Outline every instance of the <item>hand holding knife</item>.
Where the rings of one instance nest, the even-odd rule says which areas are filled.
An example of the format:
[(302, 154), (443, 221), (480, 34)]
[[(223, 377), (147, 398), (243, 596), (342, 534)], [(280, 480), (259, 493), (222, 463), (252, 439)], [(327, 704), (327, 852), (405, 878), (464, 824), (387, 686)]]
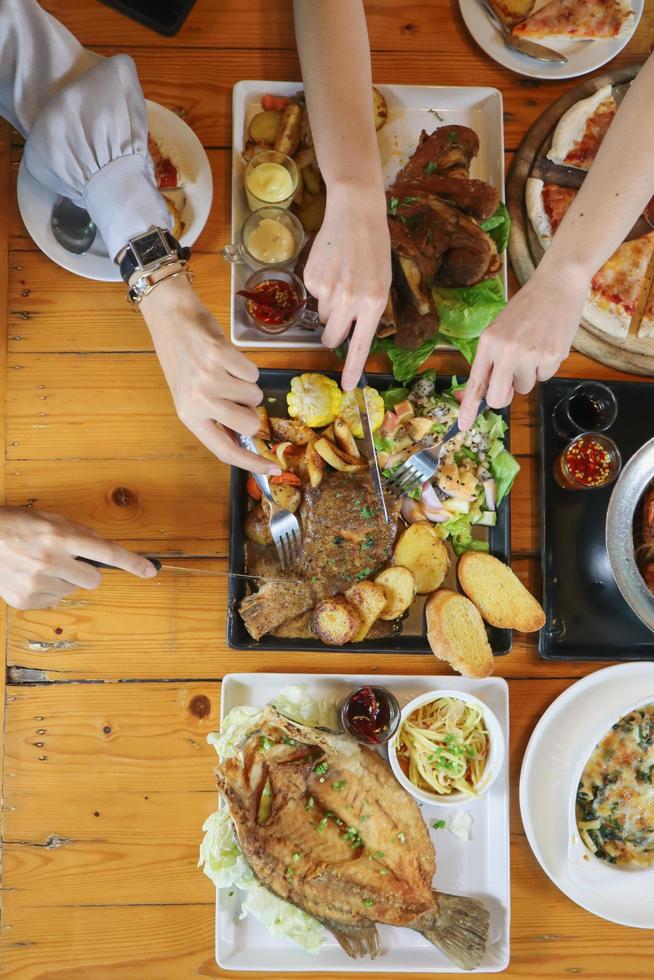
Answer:
[[(368, 380), (364, 370), (362, 372), (357, 386), (362, 390), (363, 402), (363, 409), (360, 413), (363, 433), (363, 440), (371, 478), (379, 506), (385, 523), (390, 523), (378, 463), (365, 389), (368, 385)], [(343, 344), (346, 355), (349, 347), (349, 338)]]

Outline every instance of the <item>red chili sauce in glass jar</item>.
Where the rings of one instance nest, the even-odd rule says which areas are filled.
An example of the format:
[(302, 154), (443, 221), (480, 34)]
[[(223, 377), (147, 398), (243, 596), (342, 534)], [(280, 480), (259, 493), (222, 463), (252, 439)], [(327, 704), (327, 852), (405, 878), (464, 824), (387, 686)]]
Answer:
[(345, 731), (361, 742), (373, 744), (381, 744), (389, 740), (395, 733), (398, 728), (401, 714), (399, 705), (394, 695), (383, 687), (364, 686), (353, 691), (347, 696), (341, 707), (341, 722)]
[(295, 317), (303, 305), (302, 300), (292, 285), (281, 280), (273, 279), (266, 279), (249, 290), (239, 290), (236, 294), (244, 298), (246, 308), (249, 314), (265, 332), (276, 333), (286, 328)]
[(575, 438), (564, 448), (555, 465), (555, 478), (558, 484), (567, 489), (597, 489), (608, 485), (616, 478), (621, 466), (620, 454), (614, 441), (605, 436), (592, 433), (585, 433)]

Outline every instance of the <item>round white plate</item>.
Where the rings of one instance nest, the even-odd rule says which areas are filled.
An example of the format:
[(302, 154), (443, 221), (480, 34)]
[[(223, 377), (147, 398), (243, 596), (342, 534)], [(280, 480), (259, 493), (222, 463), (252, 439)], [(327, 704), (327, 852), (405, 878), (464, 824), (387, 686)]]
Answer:
[[(212, 172), (207, 155), (194, 131), (171, 110), (147, 100), (150, 131), (160, 139), (174, 143), (188, 179), (181, 191), (171, 193), (177, 204), (182, 192), (186, 200), (181, 212), (185, 227), (181, 240), (181, 245), (192, 246), (203, 230), (210, 212), (213, 192)], [(18, 178), (17, 192), (19, 209), (24, 223), (35, 244), (51, 259), (65, 269), (86, 278), (101, 281), (121, 281), (119, 269), (109, 256), (104, 243), (98, 234), (89, 252), (79, 255), (69, 252), (58, 243), (52, 232), (50, 220), (53, 206), (58, 196), (35, 180), (21, 163)]]
[(571, 870), (569, 858), (569, 826), (570, 800), (582, 755), (588, 752), (588, 741), (597, 729), (607, 730), (621, 715), (625, 708), (654, 694), (654, 663), (636, 662), (602, 669), (578, 681), (557, 698), (541, 717), (531, 737), (522, 764), (519, 790), (521, 815), (529, 843), (542, 868), (558, 888), (574, 902), (597, 916), (622, 925), (647, 929), (654, 929), (654, 892), (651, 875), (637, 872), (612, 875), (606, 887), (590, 887), (577, 880)]
[(569, 60), (564, 64), (550, 64), (538, 61), (513, 51), (505, 45), (501, 35), (477, 0), (458, 0), (465, 25), (477, 43), (489, 56), (502, 65), (522, 75), (544, 79), (562, 79), (578, 77), (599, 68), (615, 57), (630, 40), (639, 23), (644, 7), (644, 0), (631, 0), (634, 13), (628, 32), (620, 38), (587, 42), (543, 43), (565, 56)]

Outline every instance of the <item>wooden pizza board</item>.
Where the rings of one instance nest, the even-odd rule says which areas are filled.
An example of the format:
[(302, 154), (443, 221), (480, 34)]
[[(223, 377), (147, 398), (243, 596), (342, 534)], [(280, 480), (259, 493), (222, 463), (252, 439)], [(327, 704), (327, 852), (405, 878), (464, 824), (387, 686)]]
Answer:
[[(554, 130), (563, 114), (575, 103), (591, 95), (606, 84), (612, 84), (614, 97), (620, 101), (641, 66), (636, 65), (621, 69), (615, 69), (585, 81), (574, 87), (550, 106), (528, 131), (513, 158), (507, 181), (507, 205), (512, 223), (508, 251), (511, 263), (520, 284), (524, 284), (532, 275), (543, 254), (543, 250), (536, 237), (527, 214), (525, 199), (526, 181), (532, 174), (536, 162), (544, 157), (550, 146)], [(582, 320), (572, 346), (580, 352), (612, 368), (629, 373), (654, 375), (654, 338), (640, 339), (630, 333), (624, 338), (613, 337)]]

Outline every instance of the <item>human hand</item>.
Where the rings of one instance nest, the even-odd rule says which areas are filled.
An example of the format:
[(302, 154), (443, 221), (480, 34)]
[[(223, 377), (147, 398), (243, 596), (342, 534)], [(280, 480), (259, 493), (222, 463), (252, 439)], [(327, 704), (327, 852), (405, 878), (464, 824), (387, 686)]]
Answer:
[(223, 462), (259, 473), (278, 474), (280, 469), (268, 460), (242, 449), (235, 440), (234, 432), (255, 436), (261, 422), (254, 409), (262, 400), (263, 394), (257, 383), (258, 368), (227, 340), (216, 321), (184, 277), (175, 277), (161, 282), (141, 303), (141, 310), (151, 332), (158, 357), (170, 389), (179, 418), (196, 437)]
[(468, 430), (476, 419), (479, 403), (485, 395), (489, 407), (497, 408), (509, 405), (515, 392), (524, 394), (530, 391), (538, 381), (545, 381), (552, 377), (568, 354), (572, 340), (578, 328), (587, 291), (587, 281), (583, 275), (566, 275), (559, 270), (556, 276), (539, 268), (536, 273), (520, 290), (481, 336), (461, 405), (458, 419), (460, 430)]
[(158, 572), (150, 562), (115, 543), (105, 541), (92, 529), (54, 514), (18, 507), (0, 507), (0, 597), (11, 606), (22, 610), (53, 607), (66, 595), (79, 589), (95, 589), (101, 582), (101, 574), (98, 569), (84, 562), (76, 561), (77, 557), (88, 558), (114, 566), (142, 578), (154, 577)]
[(328, 189), (326, 211), (322, 226), (316, 237), (304, 271), (306, 289), (318, 300), (319, 315), (325, 324), (321, 342), (326, 346), (334, 349), (344, 341), (355, 322), (341, 383), (344, 390), (353, 390), (361, 376), (374, 334), (387, 302), (391, 281), (391, 253), (384, 192), (380, 182), (379, 188), (339, 185)]

